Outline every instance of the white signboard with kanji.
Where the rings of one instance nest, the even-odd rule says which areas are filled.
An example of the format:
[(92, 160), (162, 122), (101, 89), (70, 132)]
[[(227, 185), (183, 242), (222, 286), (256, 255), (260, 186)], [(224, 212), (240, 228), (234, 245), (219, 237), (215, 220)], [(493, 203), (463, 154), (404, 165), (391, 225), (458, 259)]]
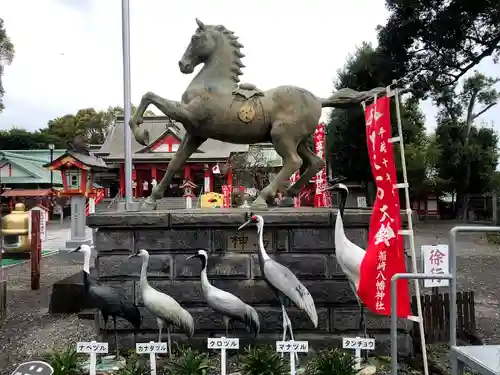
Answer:
[(358, 196), (357, 199), (357, 207), (360, 208), (366, 208), (367, 206), (367, 202), (366, 197), (362, 196)]
[[(423, 263), (423, 273), (444, 275), (449, 274), (449, 250), (448, 245), (421, 245), (421, 251)], [(424, 287), (445, 287), (449, 286), (449, 280), (439, 279), (429, 279), (424, 281)]]

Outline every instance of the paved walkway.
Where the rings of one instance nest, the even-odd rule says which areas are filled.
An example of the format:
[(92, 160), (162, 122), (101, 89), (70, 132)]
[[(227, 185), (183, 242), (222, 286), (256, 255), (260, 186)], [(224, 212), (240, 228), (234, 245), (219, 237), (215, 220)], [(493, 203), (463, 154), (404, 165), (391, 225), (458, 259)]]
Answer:
[[(47, 240), (43, 242), (42, 247), (45, 251), (46, 248), (48, 250), (53, 249), (62, 250), (66, 249), (65, 242), (70, 239), (71, 235), (69, 226), (68, 228), (69, 223), (65, 221), (62, 226), (57, 222), (51, 222), (48, 226)], [(92, 229), (88, 227), (86, 229), (86, 238), (92, 238)]]

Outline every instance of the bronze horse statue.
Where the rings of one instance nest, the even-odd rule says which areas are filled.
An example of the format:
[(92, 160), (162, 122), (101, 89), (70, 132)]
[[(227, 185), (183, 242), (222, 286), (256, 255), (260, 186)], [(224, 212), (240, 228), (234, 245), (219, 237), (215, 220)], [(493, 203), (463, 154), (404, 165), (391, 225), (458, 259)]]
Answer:
[(179, 62), (179, 68), (182, 73), (190, 75), (199, 64), (205, 65), (191, 82), (184, 93), (180, 102), (163, 98), (152, 92), (146, 93), (130, 120), (129, 125), (137, 142), (145, 146), (149, 144), (149, 134), (139, 128), (143, 121), (142, 116), (151, 103), (170, 118), (181, 123), (186, 128), (186, 134), (170, 163), (164, 176), (143, 204), (143, 209), (156, 209), (156, 200), (162, 197), (173, 176), (196, 150), (209, 138), (239, 144), (251, 144), (263, 142), (271, 142), (283, 160), (283, 166), (275, 178), (261, 192), (251, 206), (255, 209), (267, 209), (267, 201), (274, 198), (279, 188), (304, 164), (306, 170), (295, 183), (285, 191), (285, 197), (292, 198), (298, 194), (302, 186), (324, 167), (324, 161), (313, 153), (306, 145), (307, 140), (317, 127), (322, 108), (327, 107), (344, 108), (358, 104), (376, 94), (383, 92), (386, 88), (378, 88), (364, 92), (359, 92), (346, 88), (339, 90), (327, 99), (319, 98), (303, 88), (291, 86), (281, 86), (263, 92), (252, 84), (239, 84), (243, 66), (241, 59), (245, 56), (241, 51), (242, 45), (235, 34), (222, 25), (206, 25), (196, 18), (198, 26), (184, 54)]

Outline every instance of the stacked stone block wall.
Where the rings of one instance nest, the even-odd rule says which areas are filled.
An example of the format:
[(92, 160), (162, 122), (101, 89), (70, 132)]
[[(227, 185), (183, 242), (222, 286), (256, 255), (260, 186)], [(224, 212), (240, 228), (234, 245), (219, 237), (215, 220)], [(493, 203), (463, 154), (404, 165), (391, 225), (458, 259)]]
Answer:
[[(165, 212), (103, 213), (92, 215), (88, 218), (88, 226), (97, 229), (95, 234), (96, 268), (100, 281), (118, 289), (130, 300), (138, 304), (143, 315), (141, 332), (134, 332), (128, 323), (120, 319), (118, 327), (121, 344), (132, 347), (134, 342), (157, 340), (156, 320), (143, 308), (139, 286), (140, 258), (128, 259), (129, 254), (145, 248), (150, 254), (148, 277), (151, 286), (170, 295), (191, 312), (195, 322), (195, 335), (188, 344), (206, 346), (206, 337), (225, 334), (221, 317), (211, 311), (204, 301), (199, 280), (201, 265), (197, 259), (185, 260), (199, 249), (204, 249), (209, 253), (208, 268), (209, 279), (215, 286), (235, 294), (258, 311), (261, 321), (260, 342), (272, 343), (280, 338), (282, 333), (282, 319), (279, 301), (262, 279), (257, 258), (257, 242), (256, 229), (253, 224), (238, 233), (237, 229), (252, 213), (233, 209), (229, 210), (185, 210)], [(268, 252), (274, 259), (290, 268), (313, 296), (318, 314), (318, 326), (316, 330), (305, 313), (292, 306), (287, 309), (292, 322), (296, 340), (307, 339), (314, 348), (339, 345), (341, 338), (359, 335), (359, 308), (354, 295), (336, 260), (334, 240), (335, 209), (294, 210), (284, 209), (274, 211), (256, 212), (265, 218), (264, 241)], [(370, 210), (346, 210), (344, 221), (346, 235), (353, 243), (366, 248)], [(380, 352), (388, 352), (389, 318), (368, 314), (367, 318), (368, 332), (377, 339), (377, 346)], [(407, 323), (400, 322), (400, 350), (407, 353), (410, 347)], [(100, 334), (111, 343), (114, 337), (110, 325), (105, 330), (101, 316), (96, 323)], [(235, 333), (243, 340), (243, 344), (254, 341), (238, 322)], [(173, 339), (183, 343), (187, 339), (182, 333), (174, 332)]]

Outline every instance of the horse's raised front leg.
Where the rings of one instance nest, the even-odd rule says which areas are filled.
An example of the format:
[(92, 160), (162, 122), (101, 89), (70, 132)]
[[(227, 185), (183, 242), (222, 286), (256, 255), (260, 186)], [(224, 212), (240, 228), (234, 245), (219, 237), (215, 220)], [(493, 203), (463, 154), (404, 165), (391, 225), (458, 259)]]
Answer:
[(251, 207), (254, 209), (266, 209), (268, 200), (276, 195), (278, 188), (283, 185), (290, 178), (292, 174), (302, 166), (303, 160), (298, 156), (297, 149), (298, 143), (295, 136), (289, 132), (288, 124), (276, 121), (273, 125), (270, 133), (272, 142), (276, 151), (283, 158), (283, 166), (276, 176), (260, 193), (258, 198), (253, 202)]
[(186, 133), (176, 153), (168, 165), (166, 173), (156, 187), (153, 188), (151, 194), (144, 202), (142, 208), (144, 210), (152, 210), (156, 209), (156, 200), (161, 199), (164, 195), (165, 189), (170, 183), (173, 176), (192, 154), (199, 148), (202, 143), (206, 141), (206, 138), (196, 137)]
[(152, 92), (147, 92), (141, 99), (140, 103), (130, 120), (129, 125), (136, 141), (140, 144), (146, 146), (149, 144), (149, 134), (147, 130), (140, 131), (139, 125), (143, 123), (143, 116), (149, 105), (152, 104), (167, 116), (174, 120), (184, 124), (189, 122), (189, 112), (182, 103), (163, 98)]

